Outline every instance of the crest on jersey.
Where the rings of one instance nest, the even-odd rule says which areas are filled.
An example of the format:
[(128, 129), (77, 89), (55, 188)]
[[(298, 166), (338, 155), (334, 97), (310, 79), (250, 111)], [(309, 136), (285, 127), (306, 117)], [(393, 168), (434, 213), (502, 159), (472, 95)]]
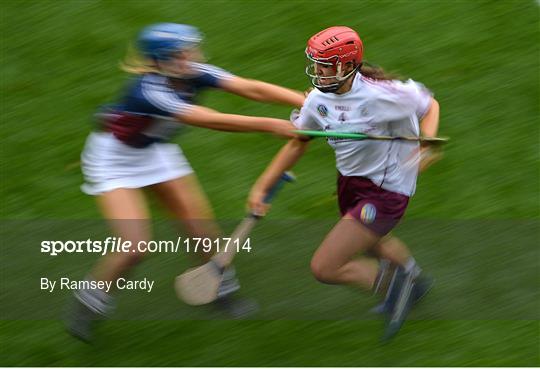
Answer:
[(371, 224), (375, 220), (377, 211), (375, 206), (370, 203), (368, 203), (363, 206), (361, 210), (360, 217), (361, 221), (365, 224)]
[(319, 113), (322, 117), (326, 117), (328, 113), (328, 109), (325, 105), (321, 104), (317, 106), (317, 109)]

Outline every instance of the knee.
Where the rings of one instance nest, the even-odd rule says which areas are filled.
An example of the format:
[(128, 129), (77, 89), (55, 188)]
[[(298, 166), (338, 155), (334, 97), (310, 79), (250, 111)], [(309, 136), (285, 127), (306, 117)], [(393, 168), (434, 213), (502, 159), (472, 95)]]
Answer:
[(316, 280), (322, 283), (332, 284), (335, 280), (335, 271), (327, 263), (315, 257), (311, 261), (310, 267), (312, 273)]

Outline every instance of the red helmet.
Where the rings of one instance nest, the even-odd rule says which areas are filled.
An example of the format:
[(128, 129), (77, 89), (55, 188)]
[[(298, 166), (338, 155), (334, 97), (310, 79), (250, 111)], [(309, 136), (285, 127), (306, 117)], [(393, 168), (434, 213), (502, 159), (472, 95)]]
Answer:
[[(306, 72), (311, 78), (313, 85), (324, 92), (331, 92), (336, 90), (355, 72), (362, 62), (363, 52), (363, 45), (359, 36), (355, 31), (348, 27), (342, 26), (335, 26), (324, 30), (311, 37), (308, 41), (307, 47), (305, 51), (307, 57), (312, 63), (306, 68)], [(331, 66), (335, 68), (336, 74), (333, 76), (322, 76), (316, 73), (316, 64)], [(342, 73), (343, 66), (349, 62), (353, 62), (354, 68), (351, 72), (344, 76)], [(321, 84), (320, 82), (325, 79), (335, 79), (337, 83), (327, 84)]]

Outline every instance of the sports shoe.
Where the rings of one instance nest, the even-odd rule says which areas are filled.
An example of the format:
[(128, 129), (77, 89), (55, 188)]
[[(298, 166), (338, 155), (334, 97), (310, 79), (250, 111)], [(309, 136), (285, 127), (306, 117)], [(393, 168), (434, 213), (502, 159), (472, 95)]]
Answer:
[(384, 334), (382, 338), (383, 341), (388, 341), (396, 335), (404, 323), (416, 300), (417, 301), (427, 293), (426, 287), (431, 285), (423, 283), (419, 286), (418, 286), (414, 275), (415, 271), (405, 272), (401, 269), (396, 279), (398, 283), (397, 288), (398, 292), (394, 291), (391, 291), (391, 295), (388, 300), (389, 306), (388, 305), (389, 312), (387, 318)]
[[(427, 294), (432, 288), (434, 284), (434, 279), (430, 276), (424, 273), (422, 273), (415, 281), (416, 287), (413, 292), (413, 303), (414, 305), (420, 302)], [(386, 301), (381, 302), (368, 311), (372, 313), (377, 314), (383, 314), (391, 312), (391, 303), (389, 303), (389, 299), (384, 300)]]
[(231, 294), (227, 295), (219, 298), (212, 304), (219, 310), (226, 313), (229, 316), (234, 319), (240, 319), (247, 318), (256, 314), (259, 310), (259, 305), (254, 299), (250, 299), (246, 298), (236, 297)]
[(92, 343), (94, 327), (97, 321), (105, 319), (103, 316), (93, 311), (75, 297), (73, 299), (65, 320), (65, 327), (68, 333), (74, 337), (86, 343)]

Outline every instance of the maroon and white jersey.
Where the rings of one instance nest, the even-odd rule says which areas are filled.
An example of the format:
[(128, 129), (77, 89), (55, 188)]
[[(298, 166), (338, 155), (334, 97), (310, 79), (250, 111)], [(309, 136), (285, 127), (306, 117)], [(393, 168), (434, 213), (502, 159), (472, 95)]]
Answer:
[[(340, 95), (332, 93), (324, 93), (314, 89), (308, 96), (301, 111), (292, 117), (293, 122), (298, 129), (397, 136), (419, 136), (419, 122), (431, 105), (431, 93), (421, 84), (411, 80), (405, 82), (397, 81), (384, 81), (369, 79), (357, 73), (350, 91)], [(359, 176), (368, 178), (377, 185), (387, 190), (410, 196), (415, 192), (418, 169), (418, 164), (410, 165), (410, 160), (420, 145), (415, 142), (338, 139), (328, 138), (328, 142), (335, 151), (337, 169), (344, 176)]]

